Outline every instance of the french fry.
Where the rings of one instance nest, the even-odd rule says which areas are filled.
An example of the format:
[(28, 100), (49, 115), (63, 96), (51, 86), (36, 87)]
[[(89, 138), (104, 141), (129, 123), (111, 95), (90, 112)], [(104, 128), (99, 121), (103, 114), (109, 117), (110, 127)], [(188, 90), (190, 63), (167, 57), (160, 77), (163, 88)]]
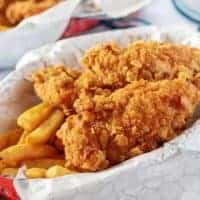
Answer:
[(0, 152), (0, 158), (3, 159), (4, 162), (10, 166), (15, 166), (19, 164), (21, 162), (25, 160), (33, 159), (42, 158), (53, 156), (55, 156), (56, 155), (56, 151), (52, 146), (48, 145), (37, 145), (25, 144), (21, 144), (23, 145), (18, 145), (12, 146)]
[(8, 132), (0, 134), (0, 152), (3, 149), (8, 147), (17, 143), (21, 135), (22, 131), (22, 129), (20, 128), (17, 128), (13, 129), (8, 131)]
[(18, 144), (25, 144), (26, 143), (26, 139), (29, 133), (28, 131), (24, 131), (21, 136), (18, 142)]
[(29, 143), (36, 144), (43, 144), (47, 143), (50, 138), (51, 138), (53, 134), (55, 134), (57, 129), (60, 127), (64, 120), (64, 114), (63, 112), (59, 110), (55, 110), (47, 120), (46, 120), (37, 128), (27, 136), (27, 140), (25, 140)]
[(6, 168), (1, 171), (1, 175), (4, 176), (15, 177), (17, 175), (18, 169), (19, 168)]
[(5, 31), (9, 29), (11, 27), (5, 26), (0, 25), (0, 31)]
[(64, 166), (65, 162), (65, 160), (60, 159), (44, 158), (43, 159), (27, 160), (22, 163), (24, 165), (28, 168), (43, 168), (47, 169), (55, 165), (59, 165)]
[(7, 167), (6, 163), (2, 160), (0, 160), (0, 172), (5, 168)]
[(25, 175), (29, 178), (44, 178), (46, 173), (46, 169), (42, 168), (31, 168), (29, 169), (28, 169), (25, 171)]
[(21, 127), (30, 132), (31, 131), (33, 130), (38, 126), (45, 120), (47, 119), (50, 114), (53, 110), (53, 107), (45, 103), (41, 103), (27, 110), (18, 117), (17, 124)]
[(75, 173), (75, 172), (61, 166), (57, 165), (54, 166), (50, 168), (46, 171), (46, 178), (54, 178), (59, 176), (63, 176), (67, 174), (70, 174)]

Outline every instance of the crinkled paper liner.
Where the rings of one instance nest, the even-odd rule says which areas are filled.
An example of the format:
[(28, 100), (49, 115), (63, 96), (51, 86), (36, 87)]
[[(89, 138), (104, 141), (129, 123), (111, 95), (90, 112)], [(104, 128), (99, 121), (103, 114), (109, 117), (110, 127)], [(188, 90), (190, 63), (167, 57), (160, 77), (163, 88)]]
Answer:
[[(115, 200), (192, 200), (199, 200), (200, 194), (200, 121), (196, 121), (192, 126), (185, 131), (182, 135), (167, 143), (161, 148), (126, 161), (116, 166), (101, 172), (93, 173), (86, 173), (70, 175), (53, 179), (42, 179), (28, 180), (19, 175), (14, 181), (15, 188), (22, 200), (49, 200), (53, 199), (60, 200), (100, 200), (104, 199)], [(34, 94), (31, 83), (29, 81), (31, 72), (37, 68), (60, 63), (67, 65), (80, 67), (79, 60), (85, 50), (99, 42), (111, 41), (113, 40), (123, 45), (131, 41), (140, 39), (164, 41), (187, 44), (194, 46), (200, 46), (200, 38), (199, 34), (187, 29), (171, 29), (161, 30), (155, 27), (140, 28), (123, 30), (88, 35), (62, 41), (28, 53), (18, 64), (16, 70), (3, 80), (0, 86), (0, 127), (2, 131), (14, 125), (16, 119), (20, 112), (38, 101)]]

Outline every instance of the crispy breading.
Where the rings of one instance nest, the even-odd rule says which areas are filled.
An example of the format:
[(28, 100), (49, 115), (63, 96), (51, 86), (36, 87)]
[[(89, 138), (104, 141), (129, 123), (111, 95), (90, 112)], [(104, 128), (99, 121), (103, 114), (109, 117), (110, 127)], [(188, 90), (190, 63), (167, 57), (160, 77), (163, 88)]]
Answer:
[(196, 73), (200, 72), (200, 50), (198, 49), (187, 46), (164, 43), (149, 41), (138, 41), (130, 44), (125, 48), (120, 47), (114, 43), (110, 43), (100, 44), (93, 48), (87, 51), (85, 55), (82, 60), (82, 64), (85, 68), (85, 72), (81, 75), (76, 84), (80, 87), (90, 88), (94, 87), (113, 88), (115, 89), (123, 86), (133, 81), (143, 79), (151, 81), (166, 79), (172, 79), (176, 78), (180, 76), (184, 76), (190, 80)]
[(33, 15), (40, 13), (49, 8), (55, 5), (58, 1), (59, 0), (44, 0), (40, 1), (36, 0), (28, 0), (24, 1), (14, 1), (9, 4), (6, 9), (6, 16), (11, 25), (15, 25), (21, 21), (22, 20)]
[(151, 82), (143, 80), (139, 81), (135, 81), (121, 89), (117, 89), (111, 95), (105, 94), (90, 96), (86, 95), (77, 100), (75, 104), (76, 114), (69, 116), (64, 124), (58, 132), (59, 137), (62, 137), (65, 148), (67, 166), (78, 169), (81, 171), (97, 171), (108, 167), (139, 154), (150, 151), (160, 146), (165, 142), (173, 138), (177, 135), (185, 128), (187, 121), (192, 115), (199, 101), (200, 94), (198, 89), (190, 82), (182, 79), (176, 79), (172, 80), (166, 80)]
[(200, 70), (200, 50), (193, 48), (179, 45), (158, 43), (159, 42), (145, 42), (141, 41), (139, 42), (134, 42), (127, 47), (122, 49), (118, 45), (113, 43), (97, 45), (94, 49), (89, 50), (84, 57), (82, 61), (85, 69), (82, 74), (76, 72), (75, 76), (71, 77), (69, 70), (65, 74), (65, 69), (49, 68), (41, 71), (39, 70), (34, 77), (40, 77), (38, 78), (34, 78), (36, 93), (42, 100), (50, 104), (59, 105), (61, 104), (67, 110), (72, 107), (74, 100), (84, 92), (87, 91), (90, 96), (94, 95), (97, 91), (106, 90), (111, 92), (118, 88), (122, 88), (127, 84), (137, 80), (144, 79), (150, 81), (155, 81), (165, 79), (173, 79), (178, 77), (190, 80), (195, 84), (197, 84), (200, 76), (196, 76)]
[(84, 68), (84, 72), (77, 81), (76, 85), (80, 88), (104, 87), (107, 86), (111, 88), (114, 87), (118, 87), (123, 86), (125, 82), (123, 72), (124, 68), (123, 67), (119, 67), (119, 63), (121, 62), (121, 58), (120, 57), (123, 51), (124, 50), (117, 45), (118, 44), (112, 43), (107, 43), (105, 44), (99, 44), (95, 47), (87, 51), (81, 61), (82, 64)]
[(51, 105), (58, 106), (60, 106), (64, 108), (66, 112), (72, 109), (73, 101), (74, 103), (75, 98), (77, 98), (77, 91), (75, 87), (74, 86), (74, 81), (79, 77), (80, 73), (78, 70), (67, 68), (62, 67), (64, 66), (59, 66), (55, 67), (50, 67), (39, 70), (34, 73), (33, 74), (32, 79), (33, 77), (34, 87), (37, 95), (45, 102)]

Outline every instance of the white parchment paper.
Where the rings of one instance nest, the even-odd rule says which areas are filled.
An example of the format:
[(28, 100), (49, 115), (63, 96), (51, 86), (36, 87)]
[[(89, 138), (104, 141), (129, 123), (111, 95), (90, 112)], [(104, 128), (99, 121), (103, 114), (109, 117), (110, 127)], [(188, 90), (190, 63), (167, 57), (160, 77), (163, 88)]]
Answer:
[[(96, 173), (87, 173), (71, 175), (53, 179), (41, 179), (29, 180), (22, 178), (15, 179), (14, 184), (19, 195), (22, 200), (68, 200), (102, 200), (106, 199), (113, 200), (199, 200), (200, 192), (200, 120), (198, 120), (180, 136), (168, 143), (161, 148), (126, 161), (116, 166), (104, 171)], [(166, 41), (185, 44), (200, 47), (200, 34), (183, 28), (161, 30), (155, 27), (146, 27), (108, 32), (83, 36), (58, 42), (58, 43), (43, 47), (41, 49), (35, 50), (29, 53), (18, 63), (16, 71), (10, 74), (0, 85), (0, 128), (2, 130), (14, 125), (14, 121), (19, 113), (29, 106), (35, 104), (36, 99), (29, 80), (31, 71), (37, 68), (60, 63), (67, 65), (80, 67), (79, 60), (86, 49), (94, 45), (98, 42), (115, 40), (123, 45), (131, 41), (140, 39), (151, 40)]]

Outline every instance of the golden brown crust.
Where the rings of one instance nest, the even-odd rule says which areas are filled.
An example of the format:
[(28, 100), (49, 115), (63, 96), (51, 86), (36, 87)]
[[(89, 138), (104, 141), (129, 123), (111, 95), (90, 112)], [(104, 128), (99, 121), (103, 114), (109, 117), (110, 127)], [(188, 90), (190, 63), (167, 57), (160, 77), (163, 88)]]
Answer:
[(199, 92), (197, 88), (190, 83), (184, 80), (165, 80), (157, 82), (137, 81), (132, 83), (121, 89), (117, 90), (108, 96), (103, 95), (95, 96), (89, 99), (90, 106), (88, 107), (82, 102), (75, 104), (78, 108), (77, 113), (69, 117), (66, 122), (60, 130), (59, 133), (63, 138), (68, 165), (87, 171), (96, 171), (120, 162), (129, 158), (138, 153), (138, 151), (147, 152), (159, 147), (162, 143), (173, 138), (184, 129), (188, 118), (190, 118), (195, 108), (199, 101)]
[(125, 48), (120, 48), (117, 44), (113, 43), (107, 43), (98, 45), (86, 52), (86, 53), (82, 60), (82, 64), (86, 69), (86, 73), (83, 73), (77, 82), (77, 86), (88, 88), (92, 87), (117, 88), (122, 87), (127, 84), (135, 80), (143, 79), (152, 81), (166, 79), (172, 79), (176, 78), (180, 76), (186, 76), (186, 78), (191, 78), (195, 73), (200, 72), (200, 50), (186, 46), (155, 42), (138, 41), (130, 44)]
[(77, 91), (75, 87), (74, 86), (74, 82), (79, 76), (80, 72), (78, 70), (68, 69), (70, 68), (65, 68), (62, 66), (58, 66), (56, 67), (49, 67), (35, 72), (32, 77), (33, 78), (34, 86), (37, 95), (45, 102), (51, 104), (49, 105), (61, 106), (66, 109), (66, 111), (71, 109), (74, 101), (77, 96)]

